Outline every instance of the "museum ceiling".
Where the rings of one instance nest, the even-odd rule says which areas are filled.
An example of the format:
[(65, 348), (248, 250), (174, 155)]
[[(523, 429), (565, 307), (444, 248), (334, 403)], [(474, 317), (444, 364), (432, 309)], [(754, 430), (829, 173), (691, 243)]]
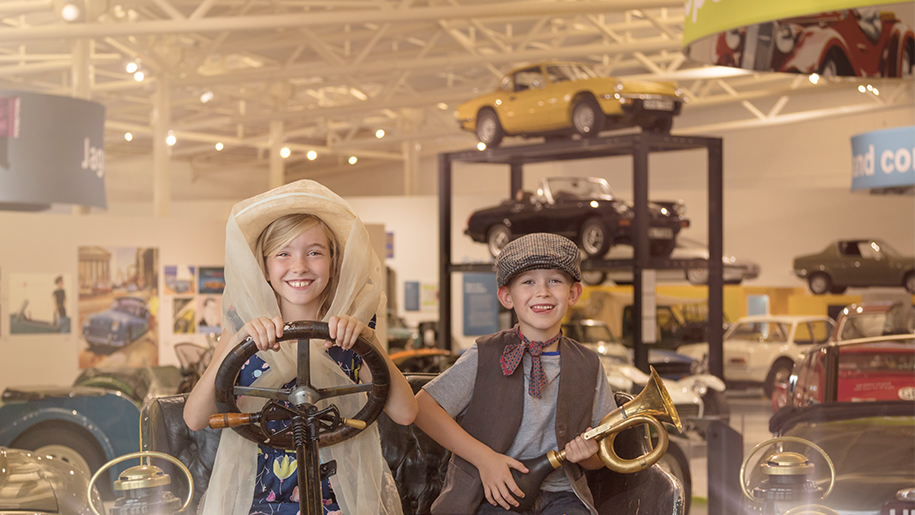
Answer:
[[(109, 162), (151, 153), (155, 106), (168, 104), (167, 119), (176, 143), (169, 150), (172, 159), (188, 161), (195, 166), (216, 168), (229, 162), (268, 167), (271, 134), (281, 134), (291, 154), (286, 162), (286, 171), (319, 170), (324, 174), (346, 171), (350, 155), (362, 162), (402, 162), (407, 148), (420, 148), (423, 155), (469, 147), (477, 142), (472, 134), (458, 130), (453, 112), (458, 103), (495, 88), (505, 71), (528, 62), (557, 59), (589, 62), (606, 74), (621, 77), (678, 81), (690, 99), (673, 131), (711, 132), (801, 121), (913, 105), (913, 80), (879, 80), (880, 95), (857, 93), (861, 79), (833, 78), (811, 83), (805, 75), (743, 72), (693, 63), (680, 52), (684, 13), (683, 2), (674, 0), (132, 0), (13, 0), (0, 3), (0, 88), (78, 96), (106, 105), (106, 151)], [(309, 150), (317, 151), (318, 159), (308, 161)], [(77, 17), (70, 23), (62, 15)]]

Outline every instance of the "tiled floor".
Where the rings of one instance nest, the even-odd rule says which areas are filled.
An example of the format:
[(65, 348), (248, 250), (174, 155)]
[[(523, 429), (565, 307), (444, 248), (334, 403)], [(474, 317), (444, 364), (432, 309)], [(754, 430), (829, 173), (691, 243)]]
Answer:
[[(770, 400), (764, 398), (761, 389), (737, 390), (727, 392), (731, 415), (730, 426), (743, 436), (744, 457), (748, 454), (756, 444), (772, 437), (768, 429), (768, 421), (772, 414)], [(733, 515), (731, 514), (709, 514), (707, 503), (707, 472), (708, 463), (705, 442), (699, 439), (691, 439), (688, 446), (684, 450), (689, 458), (693, 485), (690, 515)]]

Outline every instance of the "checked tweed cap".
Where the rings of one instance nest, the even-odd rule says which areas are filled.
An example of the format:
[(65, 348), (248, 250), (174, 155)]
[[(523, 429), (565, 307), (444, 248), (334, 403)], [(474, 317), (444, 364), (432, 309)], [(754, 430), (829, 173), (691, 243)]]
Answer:
[(577, 282), (581, 280), (580, 263), (580, 255), (577, 246), (569, 239), (555, 234), (547, 233), (533, 233), (519, 238), (507, 244), (497, 258), (496, 262), (498, 287), (505, 286), (516, 276), (529, 270), (548, 269), (556, 269), (566, 272)]

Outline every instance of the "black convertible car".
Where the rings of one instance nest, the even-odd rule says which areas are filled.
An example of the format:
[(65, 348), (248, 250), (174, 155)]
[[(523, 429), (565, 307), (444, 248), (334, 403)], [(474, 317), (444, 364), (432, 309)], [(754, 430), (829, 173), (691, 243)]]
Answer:
[[(615, 196), (605, 179), (590, 177), (554, 177), (541, 180), (537, 193), (519, 191), (515, 199), (509, 199), (496, 206), (476, 211), (470, 216), (465, 233), (477, 242), (487, 243), (491, 254), (495, 257), (509, 241), (529, 233), (546, 232), (563, 235), (575, 241), (589, 257), (602, 257), (615, 244), (631, 244), (634, 212), (631, 205)], [(672, 202), (651, 201), (649, 205), (650, 228), (649, 233), (651, 255), (668, 256), (673, 251), (679, 231), (689, 225), (689, 220), (684, 217), (685, 207), (682, 201)]]

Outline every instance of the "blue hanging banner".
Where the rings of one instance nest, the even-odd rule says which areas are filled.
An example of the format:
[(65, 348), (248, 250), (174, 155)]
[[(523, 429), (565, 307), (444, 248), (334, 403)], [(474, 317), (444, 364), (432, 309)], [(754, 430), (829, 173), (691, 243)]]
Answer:
[(498, 331), (498, 321), (499, 307), (497, 293), (497, 286), (495, 274), (487, 273), (464, 273), (463, 278), (463, 336), (469, 336), (484, 335), (493, 333)]
[(105, 167), (104, 135), (105, 107), (101, 104), (80, 99), (35, 93), (4, 90), (0, 90), (0, 209), (28, 211), (37, 211), (50, 208), (54, 204), (69, 204), (107, 208), (104, 183)]
[(852, 179), (851, 190), (857, 190), (915, 186), (915, 165), (912, 158), (915, 153), (915, 125), (863, 133), (851, 137), (852, 153)]

